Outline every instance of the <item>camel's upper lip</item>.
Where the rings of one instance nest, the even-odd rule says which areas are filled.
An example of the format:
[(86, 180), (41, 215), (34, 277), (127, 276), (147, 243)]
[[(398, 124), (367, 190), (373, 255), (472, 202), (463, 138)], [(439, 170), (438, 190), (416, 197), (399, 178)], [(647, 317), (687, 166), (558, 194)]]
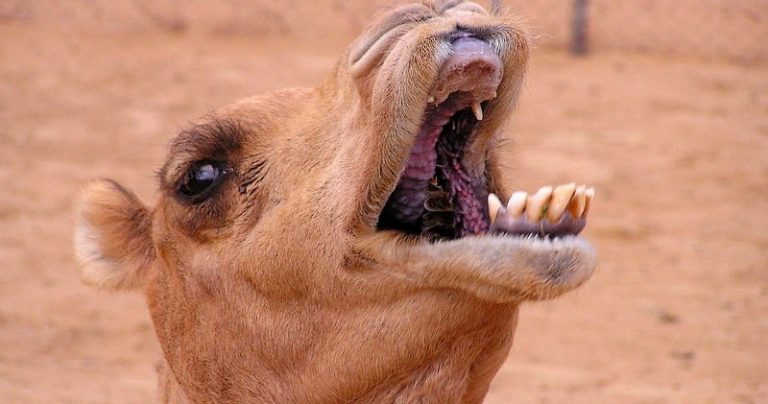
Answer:
[(473, 102), (477, 103), (495, 98), (497, 90), (501, 82), (503, 69), (503, 63), (500, 57), (487, 41), (479, 38), (469, 32), (463, 31), (456, 31), (451, 37), (451, 53), (443, 62), (438, 76), (435, 80), (432, 95), (434, 99), (429, 102), (437, 104), (444, 102), (452, 93), (459, 92), (470, 93)]

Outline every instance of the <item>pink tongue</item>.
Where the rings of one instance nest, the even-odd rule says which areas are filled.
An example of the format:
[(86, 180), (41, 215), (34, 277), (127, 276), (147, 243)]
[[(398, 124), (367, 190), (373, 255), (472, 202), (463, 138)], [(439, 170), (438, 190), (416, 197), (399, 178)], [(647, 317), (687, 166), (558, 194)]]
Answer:
[(390, 197), (387, 214), (403, 223), (415, 224), (420, 218), (424, 210), (424, 203), (427, 197), (426, 191), (429, 183), (435, 173), (437, 157), (436, 144), (444, 126), (448, 123), (451, 116), (468, 104), (467, 95), (461, 95), (457, 94), (441, 104), (428, 106), (425, 115), (425, 121), (415, 139), (414, 144), (396, 189)]
[(417, 136), (404, 170), (397, 187), (390, 197), (389, 212), (394, 218), (403, 223), (414, 223), (419, 219), (423, 211), (424, 202), (427, 196), (425, 191), (429, 180), (434, 176), (436, 161), (436, 155), (435, 144), (441, 131), (441, 126), (436, 127), (427, 122), (421, 129)]

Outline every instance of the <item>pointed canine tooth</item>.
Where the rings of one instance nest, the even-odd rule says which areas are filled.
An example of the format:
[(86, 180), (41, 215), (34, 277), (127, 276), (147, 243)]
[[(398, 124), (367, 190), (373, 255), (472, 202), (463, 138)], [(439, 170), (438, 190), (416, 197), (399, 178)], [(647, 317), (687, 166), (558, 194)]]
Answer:
[(475, 116), (478, 121), (482, 121), (484, 117), (482, 107), (480, 102), (479, 101), (475, 101), (472, 105), (472, 110)]
[(551, 201), (547, 210), (547, 217), (551, 223), (558, 221), (567, 207), (576, 190), (576, 183), (570, 183), (572, 184), (561, 185), (555, 188), (553, 192)]
[(553, 190), (552, 186), (547, 186), (541, 188), (533, 195), (528, 198), (526, 209), (529, 220), (535, 222), (539, 221), (543, 217), (544, 210), (551, 198)]
[(526, 206), (527, 199), (528, 197), (528, 193), (523, 191), (516, 191), (510, 196), (507, 206), (508, 214), (513, 218), (520, 218)]
[(495, 194), (491, 193), (488, 197), (489, 214), (491, 223), (495, 223), (498, 213), (502, 207), (502, 203), (498, 197)]
[(568, 211), (572, 214), (574, 218), (580, 218), (583, 214), (586, 203), (586, 196), (585, 192), (586, 190), (584, 185), (581, 185), (576, 188), (575, 192), (568, 205)]
[(589, 211), (590, 207), (592, 201), (595, 196), (595, 189), (592, 187), (588, 187), (585, 192), (586, 200), (583, 215), (583, 217), (586, 217)]
[(428, 104), (431, 104), (435, 102), (435, 98), (434, 96), (430, 96), (427, 101)]

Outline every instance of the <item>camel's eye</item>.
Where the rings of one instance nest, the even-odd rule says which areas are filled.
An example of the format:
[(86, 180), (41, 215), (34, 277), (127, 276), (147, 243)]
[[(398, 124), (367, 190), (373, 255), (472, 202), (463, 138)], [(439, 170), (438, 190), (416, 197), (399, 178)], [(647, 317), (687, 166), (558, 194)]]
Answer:
[(185, 196), (190, 197), (195, 202), (199, 202), (208, 197), (219, 184), (227, 172), (227, 171), (221, 162), (202, 161), (195, 164), (189, 169), (179, 191)]

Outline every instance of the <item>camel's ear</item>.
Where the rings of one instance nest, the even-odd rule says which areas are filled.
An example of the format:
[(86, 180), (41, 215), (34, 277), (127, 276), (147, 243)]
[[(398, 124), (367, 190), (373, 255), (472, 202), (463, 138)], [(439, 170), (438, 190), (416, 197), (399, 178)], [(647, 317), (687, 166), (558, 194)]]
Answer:
[(82, 193), (78, 204), (74, 239), (76, 255), (80, 265), (82, 278), (87, 283), (104, 289), (132, 289), (143, 286), (146, 271), (154, 259), (155, 255), (152, 239), (150, 211), (132, 193), (114, 181), (102, 180), (90, 183)]

